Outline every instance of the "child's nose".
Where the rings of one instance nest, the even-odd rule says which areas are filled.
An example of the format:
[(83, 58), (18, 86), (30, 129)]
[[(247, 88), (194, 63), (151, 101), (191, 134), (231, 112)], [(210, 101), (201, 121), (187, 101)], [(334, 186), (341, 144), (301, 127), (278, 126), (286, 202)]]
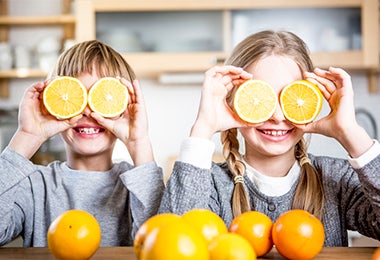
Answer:
[(88, 105), (87, 105), (82, 113), (84, 116), (89, 117), (92, 111)]
[(286, 119), (281, 109), (281, 106), (278, 101), (276, 107), (276, 108), (273, 115), (272, 114), (271, 120), (278, 122), (285, 120), (286, 120)]

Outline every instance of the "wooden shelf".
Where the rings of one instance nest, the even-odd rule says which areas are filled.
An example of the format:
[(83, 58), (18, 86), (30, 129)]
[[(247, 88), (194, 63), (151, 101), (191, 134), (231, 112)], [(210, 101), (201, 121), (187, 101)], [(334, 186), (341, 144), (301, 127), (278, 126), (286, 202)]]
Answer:
[[(292, 8), (328, 8), (351, 7), (357, 7), (363, 5), (363, 0), (316, 0), (312, 1), (298, 0), (254, 0), (256, 1), (248, 0), (226, 0), (222, 1), (218, 0), (180, 0), (182, 1), (168, 0), (159, 1), (153, 0), (142, 1), (140, 0), (126, 0), (128, 1), (112, 0), (105, 1), (103, 0), (91, 0), (90, 4), (94, 11), (101, 12), (126, 11), (160, 11), (165, 10), (172, 11), (195, 10), (219, 10), (242, 9)], [(89, 0), (78, 0), (84, 2)]]
[[(123, 55), (126, 59), (138, 73), (138, 76), (149, 77), (155, 77), (159, 76), (160, 71), (168, 72), (174, 72), (197, 71), (204, 72), (212, 66), (223, 63), (229, 54), (225, 52), (195, 52), (189, 53), (183, 52), (179, 53), (149, 52), (142, 52), (140, 53), (127, 53)], [(372, 66), (367, 66), (363, 60), (360, 51), (344, 51), (340, 52), (326, 52), (312, 53), (311, 55), (315, 66), (323, 68), (327, 68), (330, 66), (343, 67), (348, 70), (357, 70), (372, 69)], [(186, 60), (186, 63), (179, 63), (178, 60)], [(337, 61), (332, 64), (331, 60)]]
[(27, 25), (34, 26), (52, 26), (56, 25), (57, 26), (69, 24), (74, 25), (75, 25), (75, 17), (76, 16), (67, 14), (68, 15), (46, 16), (0, 16), (0, 26), (29, 26)]
[(4, 98), (9, 97), (10, 93), (9, 85), (10, 81), (10, 79), (17, 78), (21, 79), (24, 78), (45, 78), (48, 74), (48, 72), (37, 69), (14, 69), (10, 70), (0, 71), (0, 97)]
[(43, 78), (47, 76), (48, 74), (48, 72), (38, 69), (14, 69), (10, 70), (0, 71), (0, 79), (23, 78)]
[[(148, 52), (150, 53), (130, 53), (124, 54), (125, 59), (130, 63), (139, 77), (143, 77), (156, 78), (163, 72), (173, 73), (178, 72), (204, 72), (212, 66), (214, 65), (223, 63), (228, 54), (221, 52), (208, 52), (178, 53)], [(187, 61), (185, 62), (177, 62), (179, 61)]]

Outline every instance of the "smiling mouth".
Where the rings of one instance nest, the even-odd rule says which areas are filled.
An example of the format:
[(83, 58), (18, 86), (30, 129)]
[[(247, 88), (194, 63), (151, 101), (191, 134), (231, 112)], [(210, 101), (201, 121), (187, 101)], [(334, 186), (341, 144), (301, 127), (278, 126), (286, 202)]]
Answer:
[(275, 137), (279, 136), (283, 136), (290, 132), (292, 130), (259, 130), (266, 135), (277, 136)]
[(104, 129), (100, 128), (74, 128), (75, 131), (81, 134), (97, 134), (101, 132), (104, 132)]

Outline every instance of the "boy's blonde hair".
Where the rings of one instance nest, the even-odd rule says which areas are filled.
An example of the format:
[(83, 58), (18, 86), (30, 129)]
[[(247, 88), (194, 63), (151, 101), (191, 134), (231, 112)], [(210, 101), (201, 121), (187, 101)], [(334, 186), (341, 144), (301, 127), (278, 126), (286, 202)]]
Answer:
[[(226, 64), (235, 66), (245, 68), (263, 58), (273, 54), (289, 57), (295, 61), (302, 71), (313, 71), (313, 65), (306, 44), (297, 36), (290, 32), (281, 31), (277, 32), (271, 31), (262, 31), (246, 38), (235, 47), (230, 56), (226, 61)], [(298, 161), (301, 167), (301, 173), (292, 204), (292, 208), (305, 209), (321, 219), (323, 210), (324, 198), (324, 193), (321, 178), (312, 165), (307, 154), (307, 146), (306, 141), (302, 138), (297, 144), (294, 151), (295, 157)], [(245, 172), (245, 168), (239, 150), (239, 143), (237, 137), (237, 128), (225, 131), (221, 133), (221, 139), (223, 146), (223, 154), (226, 159), (228, 166), (234, 180), (241, 178)], [(235, 184), (232, 201), (232, 210), (235, 217), (244, 212), (251, 210), (248, 197), (242, 181), (235, 181)]]
[(96, 40), (91, 40), (78, 43), (62, 53), (59, 57), (55, 67), (50, 75), (51, 77), (60, 76), (77, 76), (82, 73), (92, 73), (95, 69), (99, 75), (99, 77), (104, 77), (108, 76), (115, 77), (120, 76), (132, 81), (136, 78), (134, 71), (121, 54), (116, 51), (111, 47)]

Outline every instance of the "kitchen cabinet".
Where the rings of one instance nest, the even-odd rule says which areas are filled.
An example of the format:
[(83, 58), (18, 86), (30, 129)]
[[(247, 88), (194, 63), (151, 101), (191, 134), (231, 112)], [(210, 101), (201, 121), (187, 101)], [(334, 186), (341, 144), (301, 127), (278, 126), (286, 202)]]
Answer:
[[(156, 77), (164, 74), (176, 73), (203, 72), (213, 65), (223, 62), (236, 42), (235, 35), (240, 28), (238, 24), (239, 19), (245, 11), (251, 25), (256, 23), (255, 17), (264, 12), (269, 12), (267, 17), (269, 21), (277, 16), (277, 12), (293, 10), (293, 19), (299, 17), (296, 26), (304, 25), (304, 32), (312, 31), (314, 25), (325, 21), (325, 13), (330, 10), (333, 17), (341, 10), (352, 11), (357, 14), (343, 21), (339, 20), (337, 24), (345, 23), (346, 30), (343, 36), (337, 34), (339, 27), (334, 31), (335, 23), (328, 24), (324, 34), (320, 31), (314, 30), (314, 37), (321, 37), (321, 41), (326, 48), (312, 50), (311, 55), (315, 65), (320, 67), (337, 66), (350, 70), (359, 70), (368, 72), (369, 92), (378, 92), (377, 80), (379, 64), (379, 41), (378, 37), (379, 27), (379, 5), (377, 0), (315, 0), (311, 1), (295, 0), (284, 1), (280, 0), (171, 0), (161, 1), (149, 0), (145, 1), (133, 0), (76, 0), (76, 41), (99, 39), (113, 46), (119, 46), (140, 77)], [(321, 13), (312, 19), (302, 14), (315, 10)], [(150, 41), (154, 34), (159, 41), (154, 44)], [(192, 16), (193, 24), (188, 22), (188, 16)], [(295, 32), (302, 37), (302, 33)], [(199, 33), (198, 37), (193, 33)]]
[[(9, 31), (13, 28), (19, 27), (34, 28), (43, 26), (44, 27), (48, 26), (49, 27), (53, 26), (62, 28), (63, 32), (63, 41), (75, 38), (75, 16), (70, 13), (72, 0), (61, 0), (62, 6), (62, 14), (57, 15), (31, 16), (13, 16), (8, 14), (9, 2), (11, 0), (0, 0), (0, 42), (8, 42), (9, 38)], [(47, 71), (41, 69), (31, 68), (20, 68), (18, 69), (0, 70), (0, 97), (4, 98), (9, 96), (9, 83), (11, 79), (26, 78), (42, 78), (47, 75)]]

